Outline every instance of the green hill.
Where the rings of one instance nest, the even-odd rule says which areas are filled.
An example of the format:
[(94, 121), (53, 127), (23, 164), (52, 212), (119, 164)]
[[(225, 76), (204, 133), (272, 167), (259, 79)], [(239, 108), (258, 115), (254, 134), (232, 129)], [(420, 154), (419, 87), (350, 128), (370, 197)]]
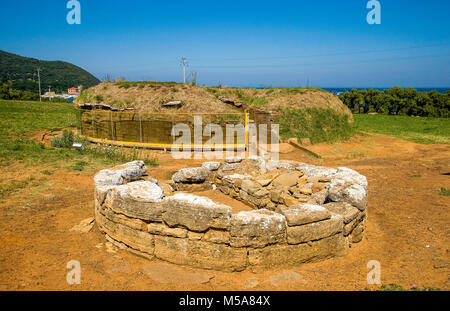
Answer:
[(40, 67), (41, 87), (43, 94), (50, 86), (52, 91), (58, 92), (66, 92), (69, 87), (81, 85), (85, 88), (89, 88), (101, 82), (88, 72), (81, 68), (69, 63), (61, 61), (43, 61), (36, 59), (24, 57), (0, 50), (0, 82), (6, 83), (13, 89), (38, 93), (38, 89), (37, 68)]

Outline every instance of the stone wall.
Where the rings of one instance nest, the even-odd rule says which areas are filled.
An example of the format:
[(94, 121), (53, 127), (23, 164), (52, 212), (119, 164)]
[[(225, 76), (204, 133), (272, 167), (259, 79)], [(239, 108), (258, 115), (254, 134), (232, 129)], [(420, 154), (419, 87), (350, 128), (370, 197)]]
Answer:
[[(177, 264), (223, 271), (241, 271), (247, 269), (257, 272), (262, 270), (283, 268), (346, 254), (350, 245), (361, 241), (367, 217), (367, 181), (365, 177), (348, 168), (333, 169), (286, 161), (265, 161), (260, 158), (228, 158), (223, 164), (219, 162), (205, 162), (201, 167), (183, 169), (173, 175), (172, 182), (165, 184), (144, 176), (146, 169), (143, 162), (137, 161), (101, 171), (95, 176), (95, 214), (97, 223), (108, 239), (119, 247), (148, 258), (157, 258)], [(194, 195), (187, 192), (210, 189), (216, 189), (255, 208), (253, 211), (244, 211), (233, 215), (231, 206), (219, 204), (208, 198)]]

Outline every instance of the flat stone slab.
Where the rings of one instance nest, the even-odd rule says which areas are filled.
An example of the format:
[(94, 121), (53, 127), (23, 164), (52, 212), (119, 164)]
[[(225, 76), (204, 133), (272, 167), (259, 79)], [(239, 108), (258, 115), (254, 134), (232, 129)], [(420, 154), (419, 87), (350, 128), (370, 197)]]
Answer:
[(124, 179), (128, 181), (133, 181), (141, 177), (146, 171), (146, 167), (143, 161), (134, 161), (119, 165), (114, 167), (110, 169), (101, 170), (94, 178), (94, 182), (95, 186), (110, 186), (121, 185), (124, 183)]
[(355, 207), (347, 203), (341, 202), (332, 202), (325, 204), (324, 207), (325, 208), (331, 212), (342, 215), (344, 218), (344, 224), (347, 224), (354, 220), (357, 216), (359, 212), (359, 210)]
[(204, 162), (202, 163), (202, 167), (206, 168), (210, 171), (216, 171), (220, 168), (222, 164), (220, 162), (216, 162), (212, 161), (210, 162)]
[(334, 235), (343, 231), (343, 216), (334, 214), (330, 219), (312, 223), (299, 226), (289, 227), (287, 229), (287, 242), (290, 244), (298, 244), (318, 240)]
[(291, 267), (295, 267), (303, 263), (314, 262), (337, 256), (342, 256), (346, 254), (348, 250), (345, 239), (342, 234), (337, 234), (318, 241), (311, 242), (310, 244), (306, 243), (295, 245), (277, 245), (269, 246), (264, 248), (249, 250), (248, 258), (251, 270), (254, 272), (260, 272), (269, 269), (273, 270)]
[(224, 162), (228, 164), (239, 163), (241, 163), (243, 161), (242, 157), (228, 157), (224, 159)]
[(325, 208), (319, 205), (305, 204), (295, 206), (287, 207), (280, 207), (280, 213), (286, 217), (287, 222), (288, 226), (297, 226), (316, 222), (324, 220), (331, 218), (331, 213)]
[(230, 245), (234, 247), (243, 247), (247, 246), (254, 247), (263, 247), (269, 244), (279, 243), (285, 240), (286, 230), (286, 220), (283, 215), (264, 209), (252, 211), (243, 211), (232, 216), (230, 231)]
[(134, 182), (112, 188), (108, 194), (104, 204), (116, 213), (121, 213), (129, 217), (153, 221), (161, 221), (163, 190), (157, 185), (151, 182), (145, 181), (138, 182)]
[(180, 170), (172, 176), (172, 180), (177, 183), (199, 183), (204, 182), (207, 178), (209, 174), (209, 169), (205, 167), (198, 167), (194, 168), (185, 168)]
[(177, 226), (183, 226), (190, 230), (198, 232), (204, 232), (210, 228), (223, 229), (227, 229), (231, 220), (231, 207), (221, 204), (216, 203), (208, 198), (185, 193), (178, 193), (173, 196), (166, 198), (163, 203), (164, 209), (163, 219), (170, 227)]
[(247, 264), (247, 249), (243, 248), (235, 248), (222, 244), (218, 244), (200, 241), (198, 240), (182, 239), (164, 236), (155, 236), (155, 255), (157, 258), (181, 265), (187, 265), (205, 269), (211, 269), (230, 272), (237, 271), (241, 271), (245, 269)]

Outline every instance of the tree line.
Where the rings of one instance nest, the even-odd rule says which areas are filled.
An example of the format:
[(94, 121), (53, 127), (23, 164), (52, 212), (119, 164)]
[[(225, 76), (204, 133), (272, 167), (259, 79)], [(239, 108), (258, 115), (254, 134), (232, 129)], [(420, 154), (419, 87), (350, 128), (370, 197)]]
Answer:
[[(32, 92), (28, 91), (24, 91), (12, 89), (9, 85), (4, 83), (0, 83), (0, 100), (11, 100), (34, 101), (38, 101), (39, 99), (39, 94)], [(69, 102), (63, 98), (60, 98), (56, 97), (52, 99), (46, 98), (42, 98), (42, 101), (65, 102)]]
[(413, 88), (407, 88), (395, 87), (384, 91), (371, 89), (367, 90), (360, 90), (352, 89), (350, 92), (346, 90), (343, 94), (338, 95), (342, 102), (354, 113), (373, 113), (397, 115), (403, 115), (429, 117), (450, 117), (450, 90), (447, 90), (446, 93), (441, 93), (435, 90), (420, 92)]

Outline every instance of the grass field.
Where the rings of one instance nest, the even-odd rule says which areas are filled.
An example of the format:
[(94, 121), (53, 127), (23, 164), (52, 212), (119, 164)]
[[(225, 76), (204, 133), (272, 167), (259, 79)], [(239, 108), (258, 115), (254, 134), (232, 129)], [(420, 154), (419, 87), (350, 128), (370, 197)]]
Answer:
[[(5, 166), (14, 161), (18, 161), (28, 166), (33, 165), (43, 165), (57, 168), (61, 167), (78, 171), (86, 169), (93, 169), (103, 165), (117, 164), (136, 159), (131, 150), (127, 154), (118, 148), (107, 146), (100, 146), (90, 147), (85, 150), (79, 151), (69, 148), (57, 148), (51, 147), (30, 138), (31, 135), (44, 130), (58, 131), (63, 129), (76, 130), (77, 120), (77, 111), (72, 104), (64, 103), (33, 102), (19, 101), (0, 101), (0, 166)], [(148, 166), (158, 164), (152, 159), (145, 159)]]
[(414, 142), (424, 144), (450, 144), (450, 119), (446, 118), (413, 117), (403, 116), (378, 115), (356, 114), (354, 115), (355, 123), (355, 127), (358, 131), (375, 133), (387, 135)]

